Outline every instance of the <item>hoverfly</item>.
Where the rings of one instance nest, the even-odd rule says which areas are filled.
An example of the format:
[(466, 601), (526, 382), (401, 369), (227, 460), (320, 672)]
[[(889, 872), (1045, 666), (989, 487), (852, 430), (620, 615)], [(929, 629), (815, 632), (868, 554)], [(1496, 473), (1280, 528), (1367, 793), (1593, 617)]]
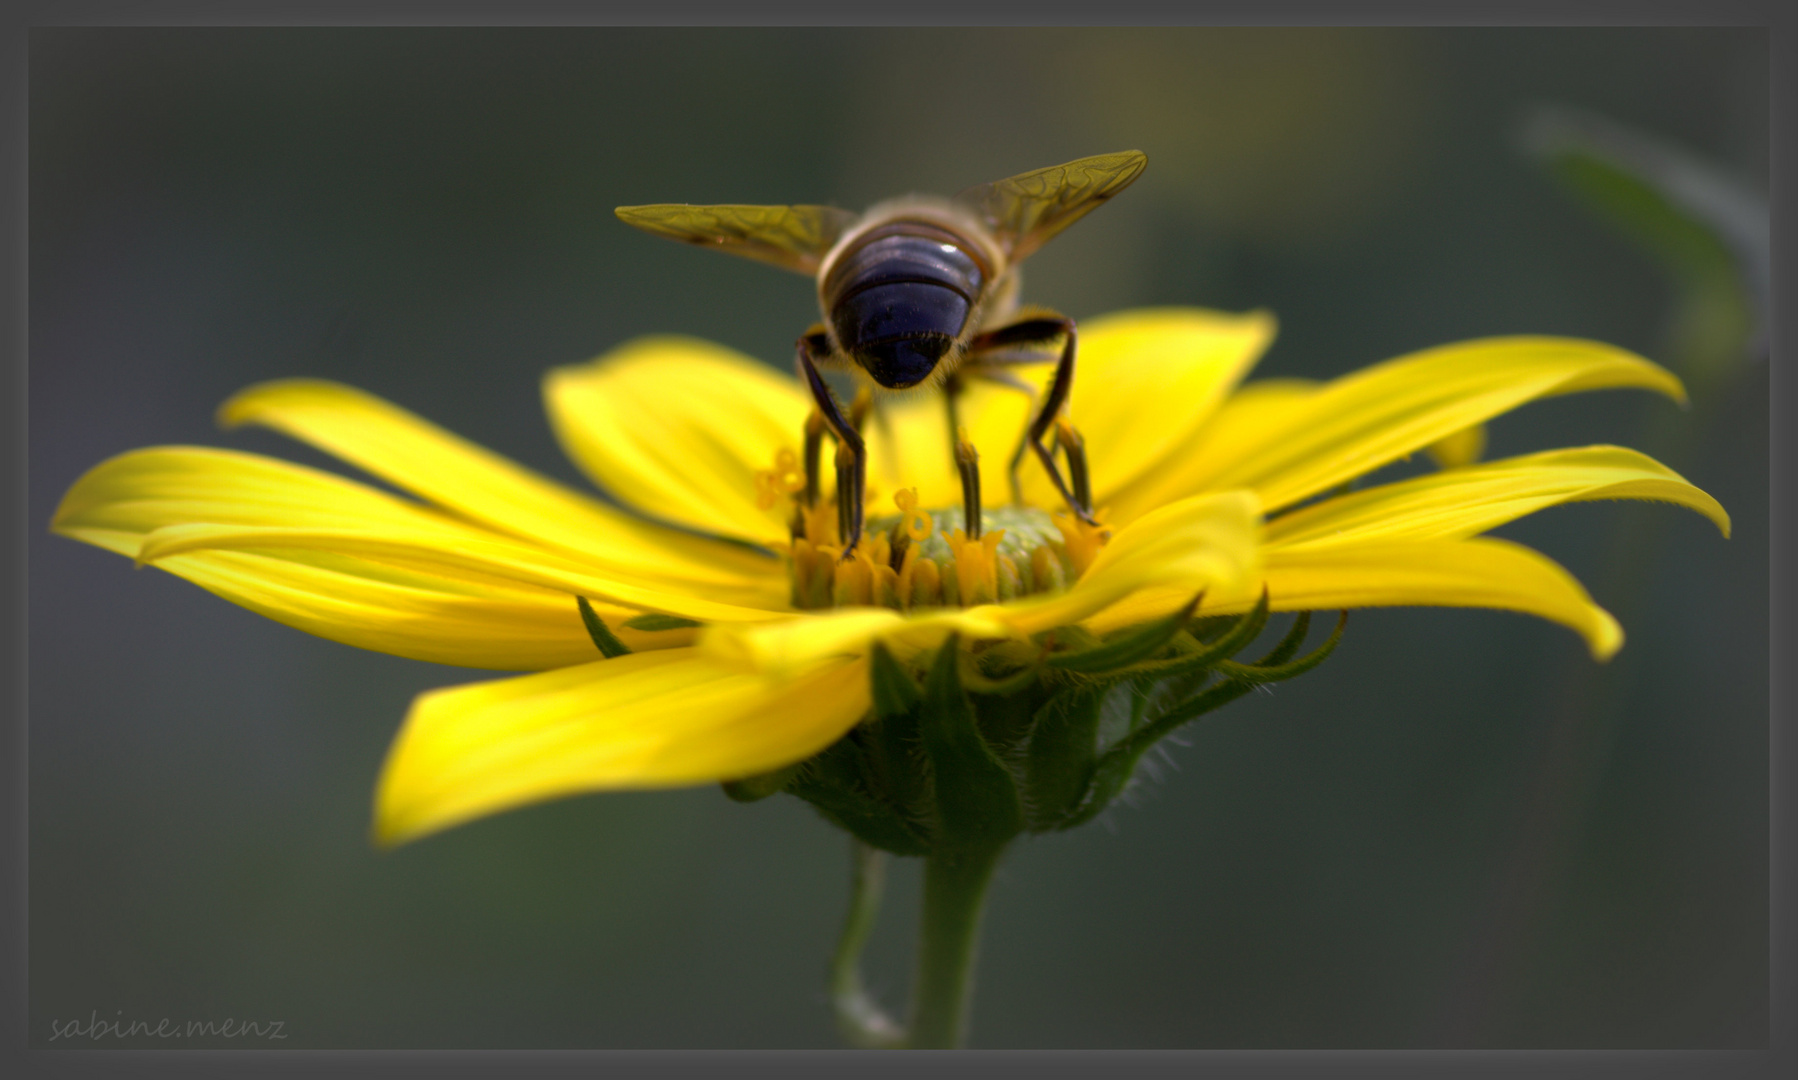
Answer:
[[(807, 501), (817, 497), (817, 450), (825, 427), (838, 440), (838, 515), (845, 559), (853, 553), (862, 533), (867, 451), (858, 429), (867, 401), (861, 394), (847, 416), (819, 372), (820, 365), (855, 366), (881, 388), (904, 391), (934, 379), (943, 390), (950, 413), (950, 438), (958, 439), (954, 400), (965, 379), (982, 378), (1036, 393), (1005, 370), (1016, 363), (1048, 362), (1055, 342), (1061, 343), (1054, 373), (1010, 461), (1013, 489), (1025, 450), (1033, 450), (1071, 510), (1093, 524), (1082, 459), (1068, 446), (1071, 488), (1045, 439), (1061, 417), (1072, 386), (1077, 332), (1073, 319), (1047, 310), (1019, 311), (1017, 264), (1066, 227), (1132, 184), (1147, 166), (1144, 153), (1127, 151), (1090, 157), (966, 189), (952, 198), (908, 196), (882, 203), (859, 215), (833, 207), (663, 204), (616, 208), (620, 220), (648, 232), (746, 257), (815, 277), (823, 320), (797, 341), (796, 367), (817, 408), (807, 429)], [(979, 475), (966, 442), (956, 446), (970, 536), (979, 531)]]

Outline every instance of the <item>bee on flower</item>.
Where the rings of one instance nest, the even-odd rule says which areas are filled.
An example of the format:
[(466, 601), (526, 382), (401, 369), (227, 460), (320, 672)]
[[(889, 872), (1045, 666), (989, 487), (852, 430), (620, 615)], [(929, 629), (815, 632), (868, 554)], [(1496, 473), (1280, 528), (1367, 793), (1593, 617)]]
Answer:
[[(249, 387), (221, 407), (224, 426), (263, 425), (323, 450), (406, 494), (260, 455), (183, 445), (135, 450), (95, 466), (63, 497), (52, 530), (169, 572), (287, 625), (348, 644), (437, 663), (527, 673), (423, 694), (403, 722), (376, 787), (374, 834), (382, 845), (405, 843), (482, 816), (585, 791), (721, 783), (737, 799), (791, 791), (874, 850), (926, 857), (925, 935), (910, 1044), (957, 1041), (979, 893), (1010, 839), (1087, 822), (1126, 787), (1140, 754), (1169, 731), (1260, 683), (1293, 677), (1321, 661), (1338, 637), (1301, 656), (1309, 612), (1413, 604), (1531, 613), (1574, 630), (1598, 660), (1622, 647), (1622, 629), (1560, 565), (1488, 531), (1551, 505), (1597, 499), (1647, 499), (1687, 506), (1729, 531), (1724, 508), (1664, 465), (1626, 448), (1593, 445), (1479, 462), (1480, 425), (1539, 397), (1629, 387), (1683, 399), (1679, 380), (1650, 361), (1596, 342), (1544, 337), (1493, 338), (1431, 348), (1322, 383), (1246, 379), (1276, 330), (1269, 314), (1158, 308), (1085, 320), (1079, 327), (1079, 373), (1006, 365), (956, 384), (952, 402), (917, 394), (827, 414), (828, 391), (713, 344), (679, 336), (642, 339), (545, 378), (545, 404), (557, 439), (612, 502), (541, 476), (373, 396), (341, 384), (297, 379)], [(900, 1039), (867, 1013), (850, 964), (838, 964), (838, 1010), (866, 1042)], [(1421, 450), (1452, 467), (1376, 486), (1351, 483)], [(1238, 661), (1273, 612), (1301, 613), (1290, 633), (1258, 661)], [(1100, 730), (1106, 700), (1124, 702), (1122, 731)], [(829, 475), (817, 465), (824, 436), (843, 449)], [(1045, 468), (1017, 469), (1018, 456), (1033, 446)]]

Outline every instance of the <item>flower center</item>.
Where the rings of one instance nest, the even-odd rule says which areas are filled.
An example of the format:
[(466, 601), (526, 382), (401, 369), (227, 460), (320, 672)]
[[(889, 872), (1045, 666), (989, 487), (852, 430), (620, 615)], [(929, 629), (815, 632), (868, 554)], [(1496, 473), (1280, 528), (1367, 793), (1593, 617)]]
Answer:
[(868, 518), (863, 540), (851, 558), (843, 561), (834, 512), (798, 511), (805, 534), (795, 537), (786, 552), (794, 606), (805, 611), (846, 606), (882, 606), (902, 611), (945, 606), (972, 606), (1062, 590), (1080, 577), (1110, 533), (1107, 527), (1086, 525), (1070, 513), (1052, 513), (1028, 506), (1004, 506), (984, 510), (982, 536), (968, 537), (962, 508), (918, 510), (915, 489), (904, 489), (894, 497), (900, 513)]
[[(1019, 504), (984, 509), (980, 495), (979, 456), (963, 428), (952, 447), (964, 494), (959, 508), (921, 509), (916, 488), (901, 489), (892, 497), (897, 514), (850, 513), (820, 492), (818, 461), (827, 427), (815, 409), (806, 423), (804, 457), (787, 447), (776, 450), (772, 467), (754, 474), (758, 506), (765, 511), (784, 506), (793, 539), (785, 547), (793, 607), (804, 611), (850, 606), (881, 606), (899, 610), (952, 606), (968, 607), (1063, 590), (1084, 575), (1112, 531), (1092, 508), (1083, 441), (1065, 422), (1057, 423), (1056, 448), (1067, 457), (1073, 492), (1056, 476), (1056, 482), (1074, 510), (1053, 512)], [(866, 393), (857, 396), (850, 420), (858, 430), (870, 404)], [(855, 530), (859, 519), (860, 542), (845, 558), (842, 536)], [(863, 506), (872, 509), (873, 492), (862, 490)], [(839, 487), (843, 481), (843, 447), (839, 447)]]

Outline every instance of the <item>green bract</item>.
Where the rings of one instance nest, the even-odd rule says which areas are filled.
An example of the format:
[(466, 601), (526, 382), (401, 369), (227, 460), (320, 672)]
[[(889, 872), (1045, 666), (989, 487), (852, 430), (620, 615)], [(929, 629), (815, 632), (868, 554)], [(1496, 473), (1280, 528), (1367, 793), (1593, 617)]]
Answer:
[(899, 855), (924, 856), (949, 850), (994, 848), (1022, 834), (1065, 830), (1084, 823), (1106, 808), (1126, 788), (1143, 753), (1176, 728), (1262, 684), (1292, 678), (1320, 664), (1339, 642), (1347, 613), (1324, 644), (1294, 660), (1309, 628), (1309, 614), (1301, 612), (1284, 638), (1260, 660), (1244, 664), (1231, 659), (1263, 630), (1268, 617), (1266, 599), (1241, 617), (1193, 619), (1197, 601), (1170, 617), (1097, 638), (1073, 626), (1038, 635), (1030, 646), (1013, 643), (969, 653), (955, 636), (909, 671), (884, 646), (876, 646), (870, 670), (872, 712), (831, 747), (794, 767), (722, 785), (731, 798), (749, 802), (785, 791), (812, 804), (824, 817), (871, 847)]

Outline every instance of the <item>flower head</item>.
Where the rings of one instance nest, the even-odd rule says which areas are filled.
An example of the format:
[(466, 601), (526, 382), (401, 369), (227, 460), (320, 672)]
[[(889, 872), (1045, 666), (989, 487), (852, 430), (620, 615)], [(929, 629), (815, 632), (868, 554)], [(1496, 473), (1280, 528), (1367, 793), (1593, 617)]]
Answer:
[[(414, 703), (377, 788), (376, 835), (398, 843), (489, 813), (577, 791), (745, 780), (812, 758), (879, 709), (883, 670), (939, 668), (945, 642), (1024, 665), (1076, 639), (1117, 659), (1156, 633), (1181, 631), (1201, 595), (1200, 616), (1290, 611), (1393, 605), (1475, 606), (1532, 613), (1577, 630), (1600, 659), (1621, 647), (1622, 631), (1565, 570), (1535, 551), (1482, 533), (1558, 502), (1631, 497), (1680, 503), (1729, 528), (1717, 502), (1643, 454), (1599, 445), (1474, 464), (1483, 422), (1540, 396), (1630, 386), (1682, 398), (1680, 383), (1663, 369), (1612, 346), (1558, 338), (1497, 338), (1434, 348), (1327, 382), (1241, 382), (1274, 333), (1268, 316), (1156, 309), (1085, 322), (1063, 448), (1082, 447), (1098, 525), (1073, 519), (1039, 470), (1024, 469), (1017, 501), (967, 516), (956, 469), (975, 468), (987, 493), (1010, 491), (1007, 464), (1030, 402), (1008, 386), (971, 386), (958, 414), (978, 457), (961, 461), (939, 401), (904, 397), (866, 414), (868, 541), (843, 560), (828, 485), (806, 488), (807, 399), (796, 382), (717, 346), (685, 338), (649, 338), (549, 376), (544, 387), (553, 427), (569, 455), (628, 511), (533, 473), (376, 398), (342, 385), (297, 379), (251, 387), (222, 406), (225, 425), (261, 424), (305, 441), (409, 493), (407, 499), (346, 478), (256, 455), (191, 446), (141, 449), (102, 463), (75, 484), (56, 513), (54, 530), (178, 574), (232, 601), (320, 636), (417, 659), (533, 674), (431, 692)], [(1352, 482), (1426, 448), (1452, 468), (1370, 488)]]

